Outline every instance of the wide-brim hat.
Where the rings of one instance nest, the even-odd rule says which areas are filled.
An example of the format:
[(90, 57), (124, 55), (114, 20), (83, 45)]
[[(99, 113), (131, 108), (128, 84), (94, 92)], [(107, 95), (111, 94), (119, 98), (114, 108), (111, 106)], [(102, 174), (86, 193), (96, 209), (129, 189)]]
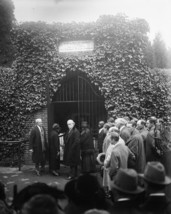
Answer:
[(167, 176), (166, 177), (165, 169), (162, 163), (155, 161), (157, 162), (153, 161), (155, 162), (148, 162), (144, 171), (144, 174), (139, 174), (139, 176), (143, 178), (146, 182), (149, 182), (154, 184), (163, 185), (167, 185), (171, 183), (171, 178)]
[(140, 187), (138, 184), (138, 176), (137, 172), (133, 169), (124, 169), (120, 168), (116, 175), (116, 177), (114, 177), (114, 180), (112, 184), (112, 189), (115, 189), (123, 193), (130, 194), (138, 194), (143, 192), (144, 190), (144, 188)]
[(77, 203), (80, 203), (84, 201), (91, 201), (94, 197), (95, 195), (98, 196), (100, 188), (100, 185), (97, 179), (98, 178), (94, 176), (89, 174), (83, 174), (77, 178), (70, 181), (65, 185), (64, 191), (66, 195), (67, 195), (69, 199)]
[(99, 153), (96, 159), (99, 164), (102, 165), (104, 164), (105, 157), (105, 153)]

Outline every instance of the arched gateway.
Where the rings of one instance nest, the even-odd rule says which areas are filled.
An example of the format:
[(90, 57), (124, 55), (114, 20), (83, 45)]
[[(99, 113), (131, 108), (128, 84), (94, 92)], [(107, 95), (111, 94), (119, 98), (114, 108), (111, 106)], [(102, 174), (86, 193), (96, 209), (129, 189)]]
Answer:
[(51, 104), (51, 123), (55, 122), (59, 123), (64, 133), (67, 129), (66, 123), (68, 119), (73, 119), (76, 123), (77, 129), (78, 127), (80, 131), (80, 126), (81, 122), (85, 120), (89, 123), (94, 135), (97, 136), (98, 126), (98, 122), (101, 120), (106, 120), (107, 115), (106, 110), (104, 106), (104, 98), (97, 87), (91, 83), (89, 79), (84, 74), (80, 73), (74, 74), (69, 74), (61, 81), (61, 85), (54, 97)]

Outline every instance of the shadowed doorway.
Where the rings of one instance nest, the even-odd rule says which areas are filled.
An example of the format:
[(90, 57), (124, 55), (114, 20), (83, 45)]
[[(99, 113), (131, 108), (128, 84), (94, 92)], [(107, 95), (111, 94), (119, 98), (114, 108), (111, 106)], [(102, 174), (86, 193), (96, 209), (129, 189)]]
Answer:
[(68, 119), (72, 119), (76, 122), (76, 126), (80, 131), (80, 126), (82, 121), (87, 121), (92, 131), (94, 136), (97, 136), (98, 130), (98, 121), (102, 120), (106, 121), (107, 116), (106, 111), (104, 104), (104, 98), (101, 94), (98, 88), (93, 84), (90, 81), (84, 74), (80, 73), (78, 74), (72, 74), (68, 75), (61, 81), (61, 85), (55, 95), (51, 104), (53, 111), (53, 122), (59, 123), (62, 129), (62, 132), (66, 132), (67, 128), (66, 124)]

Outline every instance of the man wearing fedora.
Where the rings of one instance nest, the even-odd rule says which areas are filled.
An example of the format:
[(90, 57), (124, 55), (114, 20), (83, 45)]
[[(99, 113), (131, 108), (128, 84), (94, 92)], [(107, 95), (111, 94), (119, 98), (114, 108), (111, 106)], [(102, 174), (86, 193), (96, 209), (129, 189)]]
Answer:
[(142, 213), (147, 213), (154, 214), (152, 213), (162, 214), (171, 213), (171, 206), (170, 202), (167, 198), (165, 192), (167, 185), (171, 184), (171, 178), (167, 176), (166, 175), (164, 165), (159, 162), (156, 161), (152, 162), (148, 162), (145, 168), (144, 174), (140, 174), (140, 178), (141, 177), (144, 179), (145, 193), (145, 198), (144, 203), (140, 206)]
[(114, 178), (111, 185), (112, 189), (113, 210), (113, 213), (119, 214), (130, 213), (138, 214), (139, 212), (139, 208), (140, 198), (144, 191), (144, 189), (138, 185), (138, 176), (137, 172), (133, 169), (126, 169), (120, 168), (117, 174)]

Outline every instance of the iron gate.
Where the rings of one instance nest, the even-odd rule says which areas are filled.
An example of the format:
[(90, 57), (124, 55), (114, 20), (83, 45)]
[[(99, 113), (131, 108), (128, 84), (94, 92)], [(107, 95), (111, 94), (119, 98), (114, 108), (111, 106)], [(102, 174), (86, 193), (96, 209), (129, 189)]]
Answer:
[(72, 75), (66, 76), (64, 80), (61, 82), (61, 86), (58, 90), (52, 102), (54, 111), (54, 122), (58, 122), (62, 128), (63, 131), (66, 131), (67, 127), (66, 128), (66, 123), (68, 119), (72, 119), (76, 122), (76, 126), (80, 129), (81, 122), (86, 121), (88, 122), (93, 132), (94, 136), (98, 135), (97, 134), (98, 128), (98, 122), (101, 120), (106, 120), (106, 111), (104, 105), (104, 99), (99, 90), (95, 85), (91, 83), (89, 79), (83, 75), (77, 75)]

